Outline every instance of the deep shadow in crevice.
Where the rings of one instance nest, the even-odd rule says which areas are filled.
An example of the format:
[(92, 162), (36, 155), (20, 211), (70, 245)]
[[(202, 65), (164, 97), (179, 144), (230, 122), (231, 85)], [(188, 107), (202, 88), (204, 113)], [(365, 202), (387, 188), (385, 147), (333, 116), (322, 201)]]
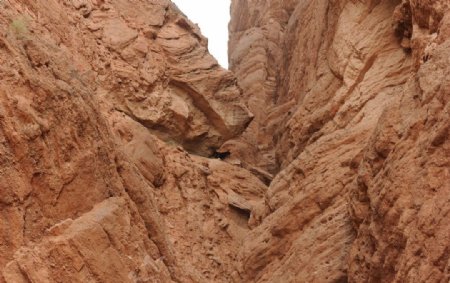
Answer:
[(241, 208), (234, 205), (229, 204), (229, 208), (236, 213), (241, 217), (247, 220), (247, 221), (249, 220), (251, 215), (251, 211), (247, 209)]
[(214, 151), (214, 152), (211, 157), (211, 158), (215, 158), (223, 160), (230, 156), (232, 154), (229, 151), (223, 152)]

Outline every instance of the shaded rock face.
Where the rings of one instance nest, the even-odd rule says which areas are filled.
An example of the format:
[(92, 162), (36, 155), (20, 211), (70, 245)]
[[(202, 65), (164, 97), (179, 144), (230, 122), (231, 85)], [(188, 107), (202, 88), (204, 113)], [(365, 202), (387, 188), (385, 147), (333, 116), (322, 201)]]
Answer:
[[(271, 214), (251, 232), (240, 253), (242, 263), (241, 270), (245, 282), (447, 282), (449, 278), (450, 223), (448, 219), (450, 182), (449, 119), (449, 23), (447, 19), (450, 14), (448, 1), (235, 1), (232, 6), (230, 53), (231, 68), (236, 74), (255, 119), (241, 137), (224, 145), (231, 154), (254, 166), (276, 175), (270, 184), (267, 194)], [(256, 157), (243, 154), (242, 148), (260, 153)]]
[(112, 0), (32, 1), (0, 0), (0, 282), (405, 282), (449, 282), (450, 208), (449, 80), (450, 52), (450, 4), (446, 1), (324, 1), (264, 1), (232, 0), (230, 31), (230, 71), (222, 69), (207, 51), (207, 42), (198, 29), (169, 0)]

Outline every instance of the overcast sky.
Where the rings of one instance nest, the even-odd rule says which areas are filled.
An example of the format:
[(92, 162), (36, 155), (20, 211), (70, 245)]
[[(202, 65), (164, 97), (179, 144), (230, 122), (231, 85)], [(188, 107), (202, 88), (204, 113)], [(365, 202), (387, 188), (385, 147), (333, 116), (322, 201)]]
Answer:
[(224, 68), (228, 68), (228, 57), (227, 53), (228, 41), (228, 25), (230, 18), (230, 0), (172, 0), (189, 18), (193, 22), (199, 25), (204, 36), (208, 37), (209, 43), (209, 51), (219, 62)]

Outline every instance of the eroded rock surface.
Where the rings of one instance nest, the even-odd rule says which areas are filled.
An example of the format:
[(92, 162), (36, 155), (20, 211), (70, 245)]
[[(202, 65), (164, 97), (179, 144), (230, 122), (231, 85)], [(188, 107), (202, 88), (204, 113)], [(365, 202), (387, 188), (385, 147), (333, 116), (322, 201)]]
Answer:
[[(243, 237), (268, 211), (264, 196), (267, 187), (249, 172), (220, 161), (190, 155), (187, 151), (207, 157), (225, 141), (244, 130), (252, 116), (240, 99), (241, 92), (232, 73), (219, 67), (214, 58), (207, 52), (206, 41), (195, 26), (169, 1), (12, 1), (1, 1), (0, 70), (1, 139), (0, 224), (0, 282), (228, 282), (239, 276), (234, 271), (236, 254)], [(230, 185), (226, 178), (244, 180)]]
[(352, 1), (340, 0), (232, 1), (230, 31), (230, 71), (221, 68), (207, 50), (207, 41), (196, 27), (169, 0), (40, 0), (34, 1), (2, 0), (0, 8), (0, 282), (414, 282), (448, 282), (450, 278), (450, 145), (449, 140), (450, 116), (450, 4), (447, 0), (429, 1)]
[[(241, 270), (245, 282), (446, 282), (449, 278), (450, 225), (448, 219), (450, 204), (448, 197), (450, 183), (449, 118), (448, 60), (449, 56), (449, 1), (246, 1), (234, 0), (232, 8), (230, 55), (231, 67), (236, 73), (255, 119), (240, 138), (225, 145), (233, 156), (276, 175), (269, 187), (267, 197), (272, 212), (256, 229), (252, 230), (240, 253), (242, 263)], [(259, 153), (256, 157), (241, 153), (244, 147)]]

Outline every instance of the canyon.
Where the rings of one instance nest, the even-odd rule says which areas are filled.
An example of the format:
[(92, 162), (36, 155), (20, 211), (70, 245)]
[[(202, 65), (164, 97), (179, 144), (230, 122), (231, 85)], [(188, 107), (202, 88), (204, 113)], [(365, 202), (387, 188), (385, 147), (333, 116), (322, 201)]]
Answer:
[(450, 282), (450, 0), (232, 0), (229, 45), (230, 70), (222, 69), (208, 51), (208, 39), (170, 0), (0, 0), (0, 283), (45, 282)]

